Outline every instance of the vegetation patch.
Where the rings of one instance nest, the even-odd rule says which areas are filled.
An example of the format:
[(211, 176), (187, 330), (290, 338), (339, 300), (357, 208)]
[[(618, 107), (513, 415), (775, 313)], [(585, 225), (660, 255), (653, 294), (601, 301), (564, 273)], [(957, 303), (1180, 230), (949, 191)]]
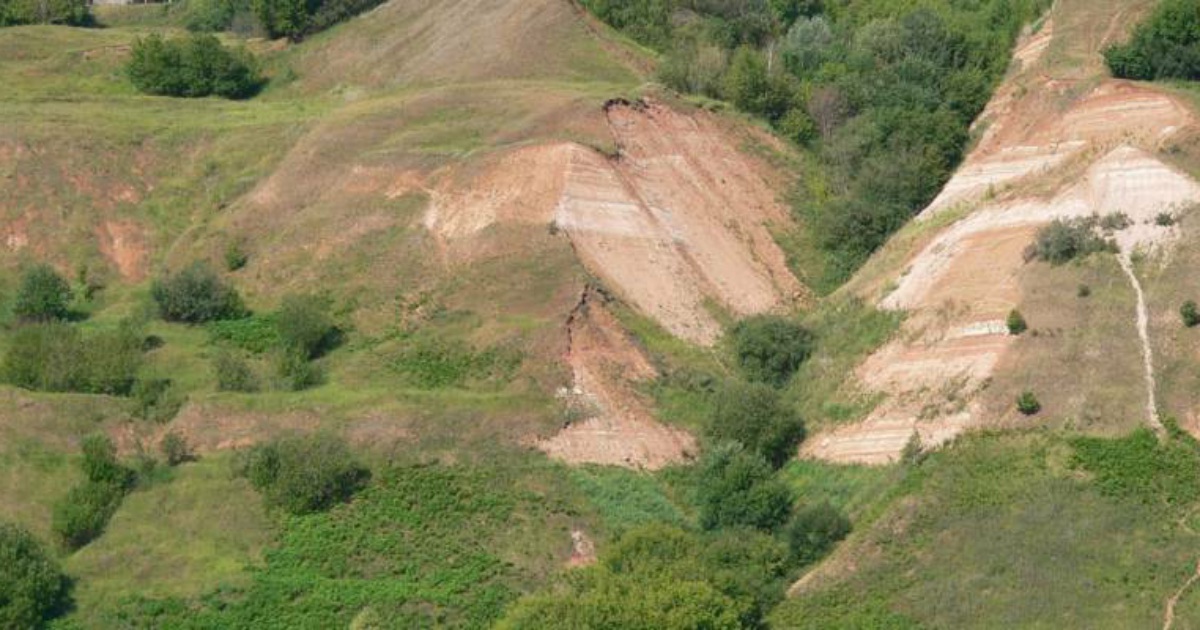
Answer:
[(1128, 43), (1109, 46), (1104, 51), (1104, 58), (1113, 75), (1122, 78), (1141, 80), (1176, 79), (1200, 80), (1200, 0), (1165, 0), (1160, 2), (1148, 19), (1136, 26)]

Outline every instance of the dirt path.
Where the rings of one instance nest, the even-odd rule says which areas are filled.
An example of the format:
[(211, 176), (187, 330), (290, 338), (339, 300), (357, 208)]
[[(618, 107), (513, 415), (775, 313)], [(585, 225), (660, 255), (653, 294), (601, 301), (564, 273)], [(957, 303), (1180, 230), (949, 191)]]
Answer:
[(1117, 255), (1121, 267), (1129, 279), (1137, 298), (1137, 312), (1136, 323), (1142, 347), (1147, 393), (1147, 420), (1153, 430), (1161, 436), (1165, 434), (1165, 429), (1159, 417), (1156, 398), (1153, 358), (1148, 329), (1148, 313), (1142, 287), (1134, 272), (1129, 254), (1124, 252)]
[(1173, 626), (1175, 615), (1175, 609), (1180, 599), (1191, 586), (1198, 580), (1200, 580), (1200, 561), (1198, 561), (1196, 570), (1193, 574), (1174, 594), (1168, 601), (1164, 612), (1163, 625), (1163, 630), (1169, 630)]

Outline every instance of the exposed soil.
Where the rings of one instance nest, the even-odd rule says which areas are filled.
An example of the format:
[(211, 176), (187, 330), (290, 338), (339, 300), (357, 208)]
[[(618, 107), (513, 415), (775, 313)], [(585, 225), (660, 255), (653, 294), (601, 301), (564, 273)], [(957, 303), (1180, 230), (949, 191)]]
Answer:
[(536, 442), (537, 447), (552, 457), (573, 464), (592, 463), (653, 470), (684, 461), (697, 451), (695, 439), (686, 432), (657, 422), (651, 412), (651, 403), (635, 390), (636, 384), (655, 377), (657, 372), (604, 305), (604, 297), (591, 288), (587, 288), (567, 323), (568, 347), (565, 359), (573, 374), (573, 384), (559, 393), (569, 415), (563, 429), (554, 436)]
[(588, 535), (583, 531), (579, 529), (575, 529), (571, 531), (572, 547), (572, 552), (568, 564), (570, 568), (589, 566), (595, 563), (597, 559), (595, 547), (594, 543)]
[(497, 223), (514, 222), (551, 225), (567, 234), (584, 264), (616, 293), (680, 338), (706, 345), (714, 343), (721, 329), (704, 303), (709, 299), (739, 315), (763, 312), (806, 297), (805, 290), (787, 268), (784, 254), (771, 237), (770, 226), (787, 224), (788, 216), (762, 173), (767, 167), (733, 149), (736, 141), (707, 113), (682, 114), (658, 103), (614, 102), (606, 108), (619, 155), (611, 158), (578, 144), (555, 144), (523, 148), (494, 159), (464, 186), (451, 177), (453, 187), (436, 193), (424, 223), (453, 250), (471, 249), (463, 240)]

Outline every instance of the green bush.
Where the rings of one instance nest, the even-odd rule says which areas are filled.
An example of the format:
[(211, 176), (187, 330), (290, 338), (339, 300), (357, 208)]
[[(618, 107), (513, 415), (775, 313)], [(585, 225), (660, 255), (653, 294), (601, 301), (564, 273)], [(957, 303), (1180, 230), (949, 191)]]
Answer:
[(1029, 391), (1025, 391), (1017, 397), (1016, 404), (1018, 411), (1024, 415), (1029, 416), (1036, 414), (1041, 410), (1041, 405), (1035, 394)]
[(209, 266), (200, 261), (182, 270), (154, 282), (151, 293), (163, 318), (168, 321), (196, 324), (219, 320), (236, 319), (246, 315), (246, 310), (236, 290), (224, 283)]
[(1027, 331), (1028, 325), (1025, 319), (1018, 309), (1012, 309), (1006, 319), (1006, 326), (1010, 335), (1020, 335)]
[(308, 35), (324, 30), (337, 23), (371, 9), (380, 4), (385, 0), (252, 0), (252, 9), (260, 24), (270, 37), (287, 37), (294, 41), (298, 41)]
[(14, 333), (4, 358), (4, 379), (15, 386), (37, 391), (90, 393), (94, 394), (129, 395), (136, 381), (136, 374), (142, 363), (142, 339), (130, 325), (123, 325), (115, 330), (95, 332), (85, 337), (75, 328), (67, 324), (54, 322), (23, 326)]
[(61, 24), (73, 26), (87, 26), (93, 23), (87, 0), (2, 0), (0, 4), (0, 27), (27, 24)]
[(218, 391), (250, 393), (258, 391), (259, 383), (257, 378), (250, 366), (245, 360), (232, 352), (226, 351), (219, 351), (213, 356), (212, 363)]
[(1183, 322), (1186, 327), (1191, 328), (1200, 324), (1200, 309), (1198, 309), (1196, 301), (1189, 300), (1184, 302), (1180, 309), (1180, 315)]
[(228, 49), (215, 36), (195, 34), (182, 38), (167, 40), (156, 34), (152, 34), (134, 43), (127, 72), (134, 86), (143, 93), (177, 97), (202, 97), (214, 95), (232, 99), (240, 99), (252, 96), (260, 90), (264, 82), (252, 55), (244, 49)]
[(800, 507), (793, 516), (786, 527), (785, 534), (793, 561), (801, 565), (811, 564), (819, 560), (831, 551), (834, 545), (846, 537), (851, 532), (851, 524), (848, 518), (828, 502), (823, 502)]
[(186, 395), (177, 388), (170, 379), (152, 378), (142, 378), (137, 380), (132, 389), (131, 395), (135, 402), (137, 415), (143, 419), (153, 422), (164, 423), (172, 419), (186, 402)]
[(1148, 19), (1135, 28), (1129, 42), (1122, 45), (1113, 45), (1104, 50), (1104, 58), (1111, 72), (1117, 77), (1141, 80), (1172, 79), (1200, 80), (1200, 0), (1163, 0)]
[(224, 260), (227, 270), (231, 272), (240, 270), (245, 267), (249, 259), (240, 241), (232, 241), (227, 246), (224, 253)]
[(0, 565), (3, 569), (0, 573), (0, 628), (40, 628), (51, 616), (65, 608), (68, 602), (68, 581), (58, 564), (52, 559), (34, 536), (22, 527), (0, 521)]
[(327, 434), (288, 437), (255, 447), (245, 454), (238, 465), (239, 472), (246, 477), (263, 496), (267, 505), (296, 515), (322, 511), (351, 497), (369, 479), (369, 471), (358, 463), (343, 440)]
[(110, 485), (123, 489), (131, 487), (135, 478), (134, 472), (117, 461), (115, 444), (104, 434), (94, 434), (84, 438), (81, 445), (83, 457), (81, 467), (88, 481)]
[(72, 291), (67, 281), (48, 265), (40, 264), (30, 268), (23, 273), (20, 286), (16, 295), (13, 311), (16, 316), (25, 321), (42, 322), (67, 319), (70, 314), (69, 310), (72, 299)]
[(742, 320), (732, 328), (732, 340), (738, 363), (746, 377), (752, 380), (780, 386), (787, 382), (804, 361), (811, 355), (814, 345), (814, 336), (798, 324), (785, 318), (771, 315), (759, 315)]
[(805, 430), (803, 421), (781, 398), (778, 392), (767, 385), (736, 382), (729, 382), (714, 395), (706, 433), (714, 443), (734, 441), (761, 455), (776, 469), (795, 456), (797, 446), (804, 438)]
[(1114, 243), (1107, 241), (1094, 233), (1096, 218), (1066, 220), (1057, 219), (1047, 226), (1039, 230), (1035, 238), (1035, 242), (1028, 255), (1055, 265), (1060, 265), (1077, 258), (1085, 257), (1093, 253), (1106, 252), (1115, 252), (1116, 247)]
[(768, 531), (776, 529), (786, 521), (791, 511), (792, 498), (790, 489), (783, 483), (773, 478), (771, 465), (758, 454), (745, 450), (740, 444), (732, 443), (712, 449), (701, 462), (699, 495), (700, 523), (706, 529), (743, 526)]
[(63, 548), (71, 551), (79, 549), (94, 540), (102, 534), (112, 516), (118, 508), (125, 493), (125, 489), (114, 484), (92, 481), (87, 481), (72, 488), (64, 499), (55, 505), (52, 513), (51, 528), (55, 536)]
[(1192, 504), (1200, 498), (1200, 455), (1189, 437), (1160, 440), (1150, 429), (1140, 428), (1126, 437), (1118, 438), (1080, 437), (1072, 440), (1073, 452), (1072, 465), (1094, 473), (1097, 486), (1104, 495), (1124, 498), (1159, 507), (1174, 506), (1178, 509)]
[(160, 450), (167, 464), (172, 467), (194, 460), (195, 456), (190, 446), (185, 438), (174, 430), (164, 435), (160, 443)]
[(286, 352), (293, 353), (307, 360), (315, 358), (329, 350), (336, 340), (337, 330), (328, 313), (328, 304), (321, 299), (314, 296), (302, 295), (292, 295), (284, 298), (276, 316), (276, 324), (281, 342)]
[(290, 391), (300, 391), (323, 384), (325, 377), (324, 371), (319, 365), (312, 362), (302, 355), (293, 351), (285, 351), (280, 355), (277, 365), (281, 388)]

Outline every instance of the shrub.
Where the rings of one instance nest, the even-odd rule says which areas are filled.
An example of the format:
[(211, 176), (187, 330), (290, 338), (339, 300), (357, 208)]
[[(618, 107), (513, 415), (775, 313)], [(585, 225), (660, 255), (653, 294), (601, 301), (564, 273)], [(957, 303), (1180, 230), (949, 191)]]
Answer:
[(233, 288), (225, 284), (209, 266), (201, 262), (196, 262), (191, 266), (157, 281), (152, 286), (151, 293), (163, 318), (168, 321), (197, 324), (217, 320), (236, 319), (246, 314), (241, 298)]
[(1026, 320), (1018, 310), (1012, 309), (1006, 319), (1006, 326), (1010, 335), (1020, 335), (1027, 331), (1028, 327)]
[(241, 270), (248, 262), (248, 256), (245, 252), (240, 241), (232, 241), (227, 246), (224, 253), (224, 260), (227, 270), (231, 272)]
[(276, 323), (281, 341), (285, 351), (295, 354), (307, 360), (318, 357), (330, 348), (335, 340), (337, 331), (328, 313), (328, 305), (316, 296), (293, 295), (284, 298), (276, 317)]
[(84, 338), (76, 328), (66, 324), (53, 322), (23, 326), (15, 332), (5, 355), (3, 368), (5, 380), (13, 385), (37, 391), (128, 395), (133, 387), (142, 361), (142, 341), (131, 326), (123, 325), (118, 330), (95, 332)]
[(173, 467), (194, 460), (195, 457), (190, 446), (184, 437), (178, 433), (173, 431), (167, 433), (162, 439), (160, 443), (160, 450), (167, 464)]
[(213, 358), (213, 369), (217, 382), (218, 391), (250, 393), (259, 390), (258, 380), (250, 366), (244, 359), (229, 351), (218, 351)]
[(274, 316), (252, 315), (244, 318), (210, 322), (207, 327), (214, 342), (226, 342), (241, 349), (257, 354), (261, 354), (273, 349), (281, 347), (282, 342), (278, 327)]
[(1036, 414), (1042, 409), (1039, 401), (1034, 393), (1026, 390), (1017, 397), (1016, 404), (1018, 411), (1024, 415), (1029, 416)]
[(125, 492), (124, 488), (113, 484), (93, 481), (88, 481), (72, 488), (64, 499), (55, 505), (52, 514), (51, 528), (55, 536), (64, 548), (72, 551), (81, 548), (102, 534), (108, 522), (119, 506)]
[(291, 391), (299, 391), (320, 385), (324, 380), (324, 372), (319, 365), (313, 363), (297, 352), (285, 351), (280, 356), (278, 364), (278, 372), (283, 389)]
[(239, 465), (239, 472), (245, 476), (263, 496), (267, 505), (296, 515), (322, 511), (352, 496), (369, 479), (369, 471), (358, 463), (343, 440), (326, 434), (287, 437), (255, 447), (245, 454)]
[(1066, 220), (1057, 219), (1037, 232), (1031, 251), (1032, 256), (1055, 265), (1059, 265), (1095, 253), (1115, 250), (1115, 244), (1100, 237), (1094, 233), (1095, 218)]
[(1169, 227), (1174, 225), (1177, 221), (1177, 220), (1174, 214), (1167, 212), (1161, 212), (1156, 215), (1155, 220), (1155, 224), (1160, 227)]
[(136, 404), (137, 415), (143, 419), (154, 422), (165, 423), (175, 416), (186, 401), (186, 396), (175, 387), (170, 379), (143, 378), (137, 380), (133, 387), (131, 394)]
[(75, 26), (86, 26), (93, 23), (86, 0), (6, 0), (0, 3), (0, 27), (25, 24), (61, 24)]
[(1191, 300), (1184, 302), (1180, 309), (1181, 319), (1186, 327), (1191, 328), (1200, 324), (1200, 309), (1198, 309), (1196, 301)]
[(1077, 289), (1077, 296), (1081, 298), (1086, 298), (1091, 296), (1091, 290), (1089, 286), (1085, 284), (1080, 284)]
[(96, 434), (86, 437), (82, 442), (82, 452), (83, 456), (81, 467), (88, 481), (110, 485), (123, 489), (131, 487), (135, 476), (133, 471), (120, 464), (116, 456), (116, 448), (111, 439), (102, 434)]
[(68, 581), (57, 564), (33, 535), (23, 528), (12, 524), (0, 522), (0, 566), (4, 567), (0, 574), (0, 628), (40, 628), (48, 618), (65, 607), (68, 596)]
[(793, 561), (801, 565), (811, 564), (824, 557), (836, 543), (845, 538), (851, 530), (851, 524), (848, 518), (837, 509), (827, 502), (803, 506), (796, 511), (786, 528), (785, 534)]
[(21, 319), (26, 321), (43, 322), (68, 319), (69, 309), (72, 298), (72, 292), (68, 283), (50, 265), (40, 264), (30, 268), (23, 274), (14, 305), (14, 314)]
[(768, 383), (779, 386), (785, 383), (812, 353), (814, 344), (814, 336), (798, 324), (782, 317), (767, 315), (746, 318), (735, 325), (732, 331), (734, 349), (739, 365), (746, 376), (751, 380)]
[(747, 451), (739, 444), (731, 443), (712, 450), (701, 463), (699, 498), (701, 525), (706, 529), (742, 526), (769, 531), (778, 527), (786, 521), (791, 510), (791, 491), (784, 483), (772, 477), (772, 469), (768, 462), (758, 454)]
[(727, 384), (716, 393), (711, 409), (707, 430), (709, 437), (715, 442), (736, 441), (763, 456), (774, 468), (778, 468), (795, 455), (795, 448), (804, 438), (805, 430), (803, 421), (781, 398), (777, 391), (767, 385), (732, 382)]
[(1111, 46), (1104, 50), (1104, 58), (1111, 72), (1117, 77), (1141, 80), (1168, 79), (1200, 79), (1200, 0), (1163, 0), (1148, 19), (1136, 27), (1128, 43)]
[(251, 54), (244, 49), (234, 50), (224, 47), (214, 35), (195, 34), (182, 38), (166, 40), (155, 33), (134, 43), (127, 72), (133, 84), (139, 91), (149, 94), (178, 97), (203, 97), (213, 95), (233, 99), (247, 98), (255, 94), (264, 82), (257, 68), (257, 63)]

